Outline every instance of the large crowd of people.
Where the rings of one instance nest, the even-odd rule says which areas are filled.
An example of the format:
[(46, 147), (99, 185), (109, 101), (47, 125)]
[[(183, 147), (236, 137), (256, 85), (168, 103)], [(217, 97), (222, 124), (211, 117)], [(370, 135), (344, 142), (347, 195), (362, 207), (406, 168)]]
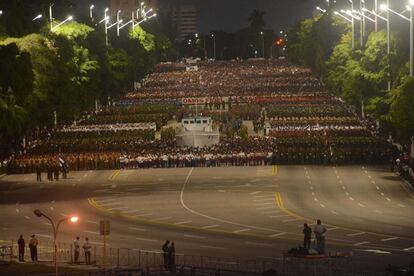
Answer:
[[(62, 159), (69, 170), (206, 166), (251, 166), (275, 164), (345, 164), (386, 163), (395, 155), (394, 149), (382, 138), (375, 135), (374, 131), (353, 114), (343, 102), (329, 94), (318, 80), (312, 77), (310, 70), (292, 65), (282, 60), (257, 60), (253, 61), (242, 61), (202, 62), (198, 64), (198, 70), (186, 71), (184, 65), (171, 63), (157, 66), (155, 71), (144, 79), (142, 87), (100, 111), (87, 116), (73, 125), (59, 129), (22, 154), (14, 156), (8, 166), (9, 173), (26, 173), (44, 169)], [(156, 133), (172, 119), (179, 119), (195, 113), (194, 104), (198, 104), (197, 113), (212, 117), (222, 130), (219, 144), (202, 148), (190, 147), (179, 147), (174, 140), (156, 139)], [(257, 131), (266, 125), (265, 131), (246, 137), (226, 137), (224, 129), (236, 121), (239, 128), (241, 120), (252, 120)]]

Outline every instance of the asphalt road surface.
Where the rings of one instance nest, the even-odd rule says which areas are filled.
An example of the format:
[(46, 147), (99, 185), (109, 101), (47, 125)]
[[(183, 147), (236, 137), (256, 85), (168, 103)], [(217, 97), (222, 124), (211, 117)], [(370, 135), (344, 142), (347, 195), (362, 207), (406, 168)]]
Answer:
[(280, 259), (283, 251), (302, 244), (302, 230), (304, 221), (313, 226), (317, 218), (327, 227), (327, 249), (331, 252), (354, 252), (353, 262), (368, 270), (376, 268), (383, 270), (386, 264), (405, 265), (414, 260), (414, 194), (409, 186), (384, 167), (347, 166), (343, 167), (309, 166), (277, 166), (273, 167), (233, 167), (98, 171), (72, 172), (66, 180), (36, 183), (36, 175), (13, 175), (0, 177), (0, 240), (16, 240), (21, 233), (27, 238), (32, 234), (37, 234), (41, 242), (52, 241), (51, 225), (44, 219), (33, 216), (33, 209), (40, 209), (58, 220), (74, 213), (81, 218), (77, 224), (66, 224), (62, 226), (58, 239), (62, 242), (71, 242), (75, 236), (89, 237), (94, 244), (102, 245), (102, 238), (99, 234), (99, 220), (107, 219), (111, 220), (111, 232), (108, 241), (110, 247), (135, 248), (151, 251), (159, 251), (163, 242), (167, 239), (175, 241), (177, 253), (261, 260)]

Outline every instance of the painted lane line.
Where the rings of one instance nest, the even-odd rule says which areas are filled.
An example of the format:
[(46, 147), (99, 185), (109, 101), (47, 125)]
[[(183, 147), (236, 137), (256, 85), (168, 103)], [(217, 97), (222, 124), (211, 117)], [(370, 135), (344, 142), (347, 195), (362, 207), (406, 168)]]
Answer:
[(254, 195), (253, 198), (255, 199), (268, 198), (272, 197), (272, 195), (266, 194), (264, 195)]
[(315, 196), (315, 192), (310, 193), (313, 195), (311, 196)]
[(113, 210), (118, 211), (129, 209), (129, 207), (123, 206), (119, 207), (116, 207), (108, 209), (110, 211), (115, 211)]
[(341, 187), (343, 188), (341, 189), (346, 190), (346, 187), (344, 186)]
[(309, 189), (314, 190), (314, 187), (312, 186), (309, 187), (311, 188)]
[(196, 235), (192, 235), (186, 234), (182, 236), (189, 238), (201, 239), (205, 239), (206, 237)]
[(227, 192), (224, 190), (218, 190), (218, 192), (223, 193)]
[(317, 203), (318, 200), (315, 196), (314, 201), (316, 201)]
[(358, 203), (359, 206), (364, 208), (365, 207), (366, 207), (364, 204), (360, 203)]
[(274, 201), (274, 198), (272, 197), (268, 197), (270, 198), (255, 199), (252, 200), (255, 202), (263, 202), (270, 201)]
[(334, 226), (336, 227), (327, 228), (328, 232), (329, 231), (335, 230), (340, 228), (338, 227)]
[(382, 191), (381, 194), (380, 192), (381, 196), (385, 196), (385, 195)]
[(359, 246), (364, 245), (370, 243), (367, 241), (363, 241), (365, 242), (361, 242), (353, 244), (355, 246)]
[(50, 238), (51, 240), (52, 236), (51, 235), (41, 234), (35, 234), (36, 236), (44, 238)]
[(123, 212), (123, 213), (129, 214), (138, 213), (142, 211), (143, 210), (128, 210)]
[(221, 225), (211, 225), (202, 227), (200, 228), (204, 229), (209, 229), (218, 227)]
[(153, 219), (153, 221), (161, 221), (170, 219), (173, 217), (160, 217), (162, 218)]
[(120, 205), (122, 205), (122, 203), (118, 202), (111, 202), (113, 203), (101, 204), (103, 207), (110, 207)]
[(405, 208), (406, 206), (400, 203), (396, 205), (400, 206), (399, 207)]
[(144, 238), (140, 238), (136, 237), (138, 238), (134, 238), (139, 241), (154, 242), (158, 242), (158, 240)]
[(339, 213), (333, 210), (331, 210), (331, 213), (335, 215), (338, 215)]
[(264, 215), (273, 214), (277, 214), (281, 212), (280, 210), (272, 210), (270, 211), (262, 212), (260, 213)]
[(30, 219), (30, 217), (28, 216), (24, 216), (26, 219)]
[(414, 246), (412, 247), (411, 247), (403, 249), (405, 251), (409, 251), (414, 250)]
[(193, 222), (190, 220), (186, 221), (183, 221), (174, 223), (174, 225), (180, 225), (187, 224)]
[(272, 205), (275, 203), (273, 202), (264, 202), (262, 203), (255, 203), (252, 205), (257, 206)]
[(235, 233), (241, 233), (251, 231), (251, 229), (245, 228), (247, 229), (242, 229), (234, 231), (232, 232)]
[(380, 190), (380, 187), (378, 186), (375, 187), (377, 188), (375, 189)]
[(274, 209), (274, 206), (268, 206), (270, 207), (266, 207), (254, 208), (257, 210), (263, 210)]
[(349, 197), (350, 200), (353, 201), (354, 201), (354, 198), (353, 197)]
[(270, 216), (268, 217), (275, 218), (289, 217), (291, 216), (286, 214), (284, 215)]
[(106, 199), (96, 200), (97, 202), (98, 203), (102, 205), (101, 203), (112, 202), (118, 200), (118, 198), (110, 198)]
[(348, 197), (350, 195), (349, 192), (345, 192), (345, 193)]
[(52, 224), (47, 222), (46, 222), (42, 224), (46, 225), (51, 226), (52, 226)]
[(92, 231), (87, 230), (83, 231), (83, 232), (95, 235), (100, 235), (100, 233), (95, 231)]
[(200, 245), (200, 248), (213, 249), (221, 250), (225, 250), (226, 249), (222, 247), (210, 246), (205, 245), (207, 246), (202, 245), (201, 247)]
[(283, 220), (282, 222), (284, 223), (296, 221), (300, 220), (301, 219), (293, 218), (295, 219), (291, 219)]
[(64, 213), (60, 213), (61, 216), (66, 217), (70, 215)]
[(391, 199), (387, 197), (386, 196), (386, 200), (389, 202), (391, 202)]
[(325, 208), (325, 205), (321, 203), (320, 206), (323, 208)]
[(17, 208), (15, 209), (18, 214), (19, 212), (21, 211)]
[(355, 236), (359, 236), (367, 233), (365, 232), (360, 232), (356, 233), (353, 233), (345, 235), (347, 236), (354, 237)]
[(147, 213), (143, 214), (135, 215), (135, 217), (142, 217), (154, 215), (151, 213)]
[(93, 224), (99, 224), (97, 221), (87, 220), (88, 223)]
[(286, 232), (280, 232), (282, 233), (278, 233), (274, 234), (268, 236), (271, 237), (273, 237), (271, 238), (281, 236), (287, 234)]
[(134, 227), (128, 227), (128, 229), (138, 231), (142, 231), (140, 232), (148, 231), (146, 229)]
[(246, 241), (245, 244), (250, 245), (258, 246), (263, 247), (272, 247), (272, 245), (264, 243), (252, 242)]
[(260, 193), (262, 193), (262, 191), (256, 191), (249, 194), (254, 195), (256, 195)]
[(391, 238), (386, 238), (380, 240), (382, 241), (390, 241), (398, 239), (398, 237), (389, 237)]

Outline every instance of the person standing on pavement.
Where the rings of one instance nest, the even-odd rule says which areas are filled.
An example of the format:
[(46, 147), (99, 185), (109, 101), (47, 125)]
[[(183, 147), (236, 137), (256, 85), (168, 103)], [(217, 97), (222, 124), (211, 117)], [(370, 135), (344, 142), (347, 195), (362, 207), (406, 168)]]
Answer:
[(79, 259), (80, 251), (80, 243), (79, 239), (81, 238), (77, 237), (76, 238), (73, 243), (74, 247), (74, 262), (75, 264), (78, 263)]
[(327, 231), (325, 227), (321, 224), (321, 220), (319, 218), (317, 221), (317, 225), (315, 226), (314, 231), (317, 243), (317, 250), (319, 253), (320, 254), (324, 254), (325, 252), (325, 235)]
[(170, 272), (175, 273), (176, 269), (175, 264), (175, 245), (173, 241), (171, 244), (172, 245), (168, 247), (168, 261)]
[(38, 260), (37, 251), (38, 241), (35, 237), (35, 235), (30, 236), (32, 237), (29, 242), (29, 246), (31, 255), (31, 259), (33, 262), (37, 262)]
[(25, 241), (22, 235), (21, 234), (18, 240), (18, 250), (19, 258), (19, 262), (24, 262)]
[(88, 266), (89, 265), (91, 264), (90, 260), (91, 254), (91, 245), (87, 236), (85, 239), (85, 242), (83, 246), (84, 251), (85, 255), (85, 262)]
[(168, 256), (169, 240), (165, 240), (167, 241), (163, 244), (162, 249), (164, 261), (164, 266), (166, 270), (168, 267), (169, 261)]
[(311, 242), (312, 230), (308, 225), (307, 223), (304, 223), (303, 234), (304, 232), (304, 248), (307, 250), (309, 250), (311, 246)]
[(37, 163), (36, 168), (37, 182), (42, 182), (41, 173), (41, 166), (42, 165), (38, 164)]

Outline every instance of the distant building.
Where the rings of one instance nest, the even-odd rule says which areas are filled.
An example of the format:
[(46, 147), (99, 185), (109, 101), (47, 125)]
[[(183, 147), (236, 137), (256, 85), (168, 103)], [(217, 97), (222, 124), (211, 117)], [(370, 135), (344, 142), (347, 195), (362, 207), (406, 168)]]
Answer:
[(179, 4), (174, 6), (172, 10), (172, 14), (173, 26), (177, 33), (177, 40), (184, 40), (187, 35), (193, 35), (198, 32), (197, 19), (197, 7), (193, 4)]
[(121, 11), (122, 18), (130, 18), (132, 13), (132, 12), (136, 12), (139, 7), (140, 9), (141, 3), (142, 1), (146, 7), (147, 11), (148, 10), (152, 7), (153, 11), (157, 11), (158, 9), (158, 0), (110, 0), (110, 11), (112, 15), (116, 14), (118, 10), (122, 10)]

